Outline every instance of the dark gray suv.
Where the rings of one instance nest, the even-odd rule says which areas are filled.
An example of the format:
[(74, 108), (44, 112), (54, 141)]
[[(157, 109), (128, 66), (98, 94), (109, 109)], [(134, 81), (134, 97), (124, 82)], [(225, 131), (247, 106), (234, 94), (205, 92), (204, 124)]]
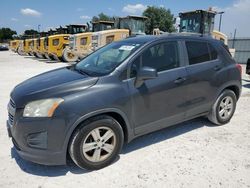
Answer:
[(210, 121), (218, 125), (228, 123), (233, 115), (236, 107), (236, 103), (241, 93), (241, 67), (237, 65), (222, 42), (206, 37), (177, 34), (170, 34), (162, 36), (143, 36), (131, 38), (121, 41), (112, 43), (91, 54), (75, 65), (47, 72), (31, 78), (16, 86), (11, 93), (11, 98), (8, 106), (9, 118), (7, 122), (8, 133), (12, 140), (17, 151), (22, 158), (41, 164), (52, 165), (66, 164), (67, 153), (79, 167), (89, 169), (100, 169), (113, 162), (121, 150), (124, 142), (129, 142), (136, 137), (200, 116), (207, 116)]

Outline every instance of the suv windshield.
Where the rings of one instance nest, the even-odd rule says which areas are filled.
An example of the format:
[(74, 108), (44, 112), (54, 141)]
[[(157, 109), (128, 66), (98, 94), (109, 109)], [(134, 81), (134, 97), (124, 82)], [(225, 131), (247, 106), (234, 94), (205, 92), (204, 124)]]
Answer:
[(110, 73), (126, 59), (138, 49), (144, 43), (134, 43), (123, 41), (119, 41), (121, 42), (116, 42), (109, 44), (93, 53), (88, 56), (76, 65), (75, 68), (77, 71), (85, 73), (91, 76), (101, 76), (106, 75)]

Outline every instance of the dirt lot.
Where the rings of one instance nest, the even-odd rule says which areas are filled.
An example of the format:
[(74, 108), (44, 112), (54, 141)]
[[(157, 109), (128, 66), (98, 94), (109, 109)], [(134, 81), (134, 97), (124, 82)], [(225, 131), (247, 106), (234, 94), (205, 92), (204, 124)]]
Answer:
[[(12, 142), (7, 135), (6, 127), (7, 111), (6, 107), (9, 100), (9, 94), (15, 85), (28, 78), (44, 71), (68, 65), (64, 63), (55, 63), (44, 60), (38, 60), (32, 57), (22, 57), (10, 52), (0, 52), (0, 118), (0, 187), (40, 187), (57, 188), (66, 187), (148, 187), (195, 187), (199, 188), (208, 187), (250, 187), (250, 80), (244, 73), (243, 78), (243, 91), (234, 116), (230, 123), (224, 126), (212, 126), (206, 119), (200, 118), (190, 121), (138, 138), (128, 145), (124, 146), (122, 153), (117, 161), (110, 166), (98, 171), (86, 171), (78, 169), (75, 165), (65, 166), (43, 166), (22, 160), (17, 154), (13, 148)], [(245, 72), (245, 66), (242, 71)]]

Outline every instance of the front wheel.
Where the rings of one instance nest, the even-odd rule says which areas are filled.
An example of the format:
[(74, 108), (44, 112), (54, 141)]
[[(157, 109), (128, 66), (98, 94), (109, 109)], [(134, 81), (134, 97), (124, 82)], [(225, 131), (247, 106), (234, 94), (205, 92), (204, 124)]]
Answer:
[(109, 116), (101, 116), (95, 117), (85, 122), (76, 130), (72, 136), (69, 146), (69, 153), (71, 157), (75, 164), (81, 168), (83, 168), (91, 170), (95, 170), (100, 169), (112, 163), (118, 155), (121, 150), (123, 145), (124, 137), (122, 129), (120, 124), (113, 118)]
[(235, 111), (236, 107), (237, 98), (235, 94), (232, 90), (224, 90), (219, 96), (213, 106), (208, 116), (208, 118), (211, 122), (215, 124), (220, 125), (228, 123), (231, 119)]
[(62, 59), (66, 62), (76, 62), (77, 61), (79, 57), (71, 50), (69, 48), (65, 48), (63, 51)]

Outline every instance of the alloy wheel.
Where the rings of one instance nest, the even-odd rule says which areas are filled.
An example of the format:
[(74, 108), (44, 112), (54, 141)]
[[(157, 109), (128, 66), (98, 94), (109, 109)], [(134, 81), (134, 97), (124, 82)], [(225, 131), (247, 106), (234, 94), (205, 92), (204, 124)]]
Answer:
[(233, 98), (231, 96), (227, 96), (223, 98), (220, 103), (219, 108), (219, 114), (220, 118), (224, 120), (228, 119), (231, 115), (233, 111), (234, 104), (233, 102)]
[(109, 157), (113, 152), (115, 148), (116, 144), (116, 138), (115, 134), (112, 129), (111, 129), (107, 127), (100, 127), (93, 129), (86, 137), (83, 143), (82, 150), (84, 157), (88, 160), (95, 163), (103, 161)]

